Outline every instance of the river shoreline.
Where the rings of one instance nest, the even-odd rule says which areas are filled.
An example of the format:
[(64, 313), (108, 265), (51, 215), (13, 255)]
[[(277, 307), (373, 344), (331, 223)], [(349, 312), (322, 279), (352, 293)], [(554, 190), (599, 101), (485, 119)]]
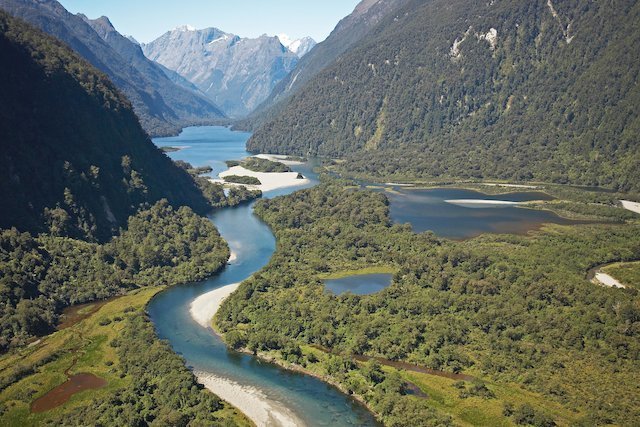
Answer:
[(212, 328), (211, 322), (219, 309), (223, 301), (234, 292), (236, 291), (240, 284), (241, 283), (236, 283), (225, 286), (204, 294), (193, 300), (193, 301), (190, 305), (190, 315), (198, 324), (205, 328)]
[(294, 427), (305, 425), (294, 413), (283, 405), (270, 399), (257, 388), (249, 386), (244, 386), (231, 380), (207, 372), (193, 371), (198, 382), (219, 397), (237, 408), (258, 426), (271, 426)]
[[(226, 269), (208, 279), (182, 287), (173, 287), (158, 295), (148, 306), (148, 312), (160, 337), (168, 340), (174, 351), (180, 353), (205, 387), (250, 416), (257, 425), (332, 425), (348, 427), (354, 425), (376, 425), (373, 414), (362, 405), (333, 387), (327, 387), (315, 377), (288, 372), (276, 365), (263, 363), (256, 358), (230, 351), (213, 329), (210, 321), (215, 313), (209, 308), (200, 312), (199, 323), (193, 319), (191, 305), (197, 297), (232, 284), (242, 282), (267, 264), (275, 251), (275, 237), (269, 228), (253, 214), (252, 203), (234, 208), (217, 210), (209, 217), (237, 257), (228, 260)], [(180, 151), (171, 159), (188, 161), (196, 167), (213, 165), (216, 174), (227, 169), (220, 167), (229, 159), (239, 159), (252, 156), (243, 149), (249, 134), (241, 135), (222, 128), (202, 128), (184, 132), (183, 138), (153, 141), (158, 145), (192, 145), (198, 149)], [(269, 198), (291, 193), (296, 190), (309, 187), (318, 181), (312, 162), (294, 168), (296, 180), (287, 185), (281, 182), (274, 191), (265, 191), (264, 197)], [(307, 179), (298, 179), (298, 173), (303, 174)]]

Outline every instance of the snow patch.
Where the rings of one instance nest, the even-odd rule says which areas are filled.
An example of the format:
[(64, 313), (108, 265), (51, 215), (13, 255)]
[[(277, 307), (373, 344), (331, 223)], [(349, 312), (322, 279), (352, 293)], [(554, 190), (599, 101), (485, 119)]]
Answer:
[(183, 26), (179, 26), (172, 29), (172, 31), (177, 32), (191, 32), (196, 31), (198, 30), (194, 27), (190, 25), (181, 25)]
[(210, 45), (221, 41), (225, 41), (229, 39), (230, 37), (226, 34), (222, 36), (216, 39), (215, 39), (208, 43)]

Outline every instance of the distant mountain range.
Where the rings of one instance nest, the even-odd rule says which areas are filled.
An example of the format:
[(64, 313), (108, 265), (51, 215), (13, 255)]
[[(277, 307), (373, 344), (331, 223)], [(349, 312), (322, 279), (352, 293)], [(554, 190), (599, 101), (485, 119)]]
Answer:
[(0, 10), (0, 62), (6, 66), (0, 67), (0, 198), (0, 229), (14, 228), (35, 233), (44, 232), (83, 239), (105, 241), (127, 224), (128, 217), (137, 212), (139, 208), (165, 198), (175, 206), (187, 205), (204, 214), (210, 206), (193, 180), (183, 169), (178, 167), (152, 143), (141, 127), (130, 103), (106, 76), (57, 39)]
[(314, 43), (312, 39), (285, 40), (291, 50), (284, 45), (278, 37), (270, 37), (265, 35), (255, 39), (245, 38), (213, 28), (198, 30), (187, 25), (170, 31), (150, 43), (142, 45), (143, 52), (148, 58), (174, 71), (194, 84), (230, 117), (240, 117), (245, 116), (266, 99), (277, 84), (288, 75), (298, 62), (299, 57), (312, 48)]
[(208, 123), (224, 118), (224, 113), (209, 99), (197, 91), (175, 83), (161, 67), (146, 58), (139, 47), (130, 40), (120, 35), (105, 17), (92, 21), (81, 15), (73, 15), (55, 0), (0, 0), (0, 7), (9, 13), (22, 19), (65, 42), (94, 66), (106, 73), (131, 101), (144, 129), (153, 136), (175, 134), (183, 127), (191, 124)]
[(408, 0), (364, 0), (356, 6), (353, 12), (338, 23), (327, 39), (317, 45), (297, 63), (295, 69), (279, 82), (262, 104), (257, 107), (249, 117), (236, 123), (236, 127), (249, 130), (254, 130), (261, 124), (275, 117), (283, 107), (285, 100), (300, 89), (307, 82), (343, 54), (364, 37), (385, 17), (393, 10), (408, 2)]
[[(604, 186), (626, 191), (640, 191), (640, 146), (638, 142), (640, 93), (640, 64), (635, 46), (640, 45), (640, 3), (632, 1), (612, 0), (605, 2), (513, 1), (423, 0), (385, 1), (364, 0), (352, 15), (341, 22), (328, 40), (316, 46), (276, 88), (267, 103), (283, 100), (276, 108), (268, 108), (247, 147), (252, 151), (347, 158), (343, 169), (372, 177), (404, 179), (463, 178), (538, 181)], [(347, 50), (342, 48), (339, 39), (354, 41)], [(365, 18), (380, 8), (375, 20)]]

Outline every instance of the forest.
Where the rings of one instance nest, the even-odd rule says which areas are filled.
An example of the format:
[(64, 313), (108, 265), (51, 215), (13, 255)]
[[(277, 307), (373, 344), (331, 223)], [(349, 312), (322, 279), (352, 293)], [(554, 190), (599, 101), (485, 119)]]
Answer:
[[(355, 354), (394, 360), (452, 373), (464, 373), (494, 384), (493, 393), (513, 386), (542, 396), (541, 401), (562, 405), (575, 423), (632, 425), (640, 416), (637, 386), (640, 358), (640, 294), (636, 286), (621, 291), (593, 285), (585, 277), (592, 266), (615, 261), (630, 261), (640, 258), (640, 227), (636, 218), (623, 223), (591, 224), (568, 226), (549, 225), (526, 236), (486, 235), (460, 242), (441, 239), (429, 232), (414, 235), (409, 226), (391, 224), (387, 199), (383, 194), (354, 189), (350, 183), (326, 179), (320, 186), (284, 197), (257, 202), (256, 211), (273, 229), (280, 244), (268, 267), (245, 282), (221, 307), (215, 323), (231, 346), (254, 352), (275, 352), (275, 358), (318, 371), (351, 392), (362, 396), (386, 424), (402, 425), (375, 397), (387, 379), (363, 381), (371, 376), (367, 366), (353, 361)], [(378, 266), (395, 270), (392, 286), (376, 294), (361, 297), (349, 293), (337, 296), (323, 290), (322, 274), (359, 270)], [(537, 420), (536, 425), (553, 425), (553, 411), (513, 404), (505, 397), (504, 415), (524, 420)], [(433, 410), (434, 402), (405, 395), (401, 387), (386, 397), (398, 401), (403, 411)], [(308, 350), (312, 348), (331, 352), (335, 356)], [(484, 393), (479, 385), (467, 393)], [(321, 361), (318, 368), (309, 358)]]
[(635, 54), (627, 48), (640, 42), (640, 6), (636, 1), (614, 0), (587, 3), (578, 1), (549, 2), (440, 0), (427, 2), (412, 0), (392, 13), (363, 39), (308, 82), (256, 130), (248, 144), (248, 151), (345, 158), (340, 171), (377, 180), (453, 179), (499, 179), (513, 181), (536, 181), (600, 186), (626, 191), (640, 192), (640, 151), (636, 142), (640, 121), (636, 107), (640, 102), (640, 92), (636, 83), (640, 67)]
[(50, 235), (35, 236), (13, 229), (0, 231), (0, 269), (3, 273), (0, 279), (0, 351), (26, 344), (32, 339), (52, 332), (64, 307), (107, 298), (141, 287), (179, 284), (206, 278), (223, 266), (229, 257), (228, 247), (210, 221), (197, 215), (188, 207), (174, 209), (165, 200), (131, 217), (125, 230), (104, 245)]

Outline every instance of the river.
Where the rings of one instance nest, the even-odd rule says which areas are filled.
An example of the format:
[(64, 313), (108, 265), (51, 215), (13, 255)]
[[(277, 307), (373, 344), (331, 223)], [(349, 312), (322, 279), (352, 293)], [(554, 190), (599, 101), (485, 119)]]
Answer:
[[(239, 207), (222, 209), (209, 216), (238, 258), (217, 276), (205, 281), (171, 288), (158, 295), (148, 306), (148, 311), (160, 337), (169, 341), (174, 350), (185, 358), (187, 365), (197, 372), (212, 374), (217, 381), (232, 382), (237, 389), (250, 391), (275, 408), (273, 412), (288, 413), (295, 422), (290, 424), (345, 426), (377, 424), (372, 415), (359, 403), (330, 386), (312, 377), (288, 371), (250, 356), (230, 351), (218, 337), (195, 322), (189, 312), (191, 302), (201, 295), (227, 285), (241, 282), (265, 266), (275, 251), (275, 239), (268, 226), (253, 214), (253, 203)], [(550, 198), (543, 193), (526, 192), (495, 196), (455, 188), (419, 190), (396, 188), (387, 194), (391, 203), (391, 217), (397, 223), (410, 223), (416, 233), (431, 229), (439, 236), (464, 239), (488, 232), (509, 233), (525, 233), (548, 222), (571, 223), (550, 212), (509, 206), (487, 208), (483, 205), (472, 208), (451, 204), (451, 199), (506, 199), (515, 202)], [(225, 160), (237, 160), (251, 155), (245, 151), (245, 144), (251, 134), (232, 131), (223, 127), (198, 127), (186, 129), (180, 136), (153, 140), (159, 146), (172, 146), (180, 149), (168, 154), (173, 160), (185, 160), (195, 166), (212, 166), (214, 176), (227, 169)], [(311, 180), (308, 187), (316, 185), (319, 179), (307, 164), (292, 168)], [(301, 186), (264, 193), (264, 197), (269, 198), (290, 193), (305, 188)], [(272, 419), (267, 424), (278, 424)]]
[[(161, 293), (149, 303), (148, 311), (160, 338), (168, 340), (174, 350), (185, 358), (187, 365), (196, 371), (212, 373), (217, 377), (225, 378), (254, 391), (278, 406), (287, 408), (304, 424), (311, 426), (353, 426), (378, 425), (372, 415), (358, 402), (334, 388), (312, 377), (288, 371), (250, 356), (228, 350), (222, 341), (209, 330), (203, 328), (192, 319), (189, 312), (191, 302), (201, 295), (226, 285), (241, 282), (266, 265), (275, 250), (275, 239), (268, 226), (253, 214), (253, 203), (241, 207), (221, 209), (209, 217), (237, 256), (236, 260), (219, 274), (206, 281), (173, 287)], [(250, 155), (244, 149), (249, 134), (236, 132), (220, 127), (187, 128), (179, 137), (155, 139), (157, 146), (173, 146), (185, 149), (169, 154), (175, 160), (185, 160), (196, 166), (213, 166), (215, 175), (225, 168), (224, 161), (241, 158)], [(317, 177), (307, 164), (292, 168), (311, 180), (310, 186), (317, 185)], [(265, 193), (264, 197), (273, 197), (299, 190), (302, 186)]]

